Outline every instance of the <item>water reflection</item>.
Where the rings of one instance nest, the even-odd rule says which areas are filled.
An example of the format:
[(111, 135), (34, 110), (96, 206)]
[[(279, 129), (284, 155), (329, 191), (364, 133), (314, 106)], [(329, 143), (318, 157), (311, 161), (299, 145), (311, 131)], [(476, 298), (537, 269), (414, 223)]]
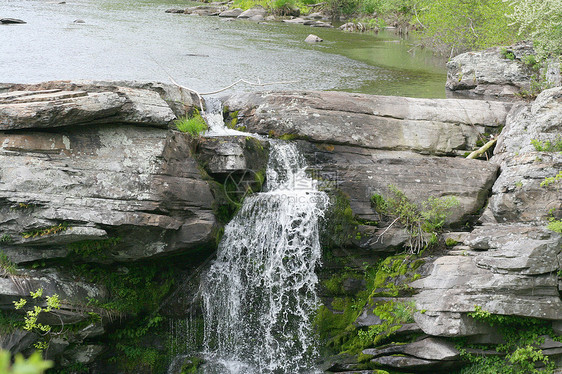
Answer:
[[(445, 64), (424, 51), (411, 52), (411, 45), (388, 35), (349, 34), (337, 30), (311, 28), (306, 26), (269, 23), (258, 24), (247, 21), (229, 21), (213, 17), (202, 17), (164, 13), (165, 9), (172, 7), (187, 7), (189, 3), (177, 0), (68, 0), (66, 4), (34, 0), (3, 0), (0, 4), (0, 16), (25, 19), (26, 25), (0, 26), (0, 82), (34, 82), (53, 79), (127, 79), (168, 81), (168, 73), (183, 84), (202, 91), (214, 90), (241, 78), (251, 80), (274, 81), (297, 80), (298, 83), (269, 88), (274, 89), (296, 89), (341, 90), (366, 93), (428, 97), (444, 97)], [(318, 35), (326, 41), (312, 45), (302, 42), (310, 32)], [(86, 23), (74, 23), (79, 18)]]

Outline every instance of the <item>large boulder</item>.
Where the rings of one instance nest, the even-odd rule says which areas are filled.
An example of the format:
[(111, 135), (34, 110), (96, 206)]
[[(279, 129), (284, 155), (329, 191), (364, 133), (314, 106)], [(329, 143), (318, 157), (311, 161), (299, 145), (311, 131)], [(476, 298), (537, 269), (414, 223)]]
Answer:
[(497, 166), (483, 161), (448, 157), (425, 156), (410, 152), (374, 150), (365, 148), (335, 145), (317, 144), (301, 141), (300, 146), (309, 164), (314, 177), (329, 182), (331, 186), (342, 190), (349, 198), (353, 213), (366, 220), (379, 220), (369, 200), (373, 194), (389, 195), (389, 185), (393, 185), (402, 191), (413, 201), (420, 204), (430, 197), (440, 197), (455, 196), (460, 204), (449, 218), (449, 223), (459, 223), (476, 213), (485, 203), (487, 196), (496, 176)]
[[(480, 209), (496, 176), (497, 166), (486, 162), (455, 157), (438, 157), (456, 155), (474, 148), (479, 137), (485, 132), (496, 132), (504, 122), (511, 104), (462, 100), (437, 100), (365, 95), (336, 92), (271, 92), (263, 93), (236, 94), (228, 98), (225, 104), (231, 112), (238, 112), (238, 125), (244, 125), (251, 132), (300, 139), (299, 145), (316, 179), (331, 182), (331, 186), (341, 190), (349, 197), (353, 213), (364, 219), (378, 220), (369, 200), (373, 194), (387, 194), (389, 185), (395, 185), (414, 201), (420, 203), (430, 197), (456, 196), (460, 203), (459, 208), (451, 215), (449, 223), (461, 223)], [(370, 242), (361, 246), (376, 248), (376, 243)]]
[(486, 50), (463, 53), (450, 60), (447, 64), (448, 70), (446, 88), (455, 94), (459, 94), (478, 97), (513, 98), (523, 90), (529, 90), (531, 78), (536, 74), (521, 61), (527, 56), (533, 55), (534, 51), (531, 45), (527, 43), (521, 43), (510, 47), (494, 47)]
[(522, 104), (513, 109), (507, 119), (505, 128), (499, 138), (492, 161), (499, 164), (501, 168), (500, 177), (493, 187), (488, 210), (484, 218), (488, 222), (543, 222), (549, 216), (562, 217), (562, 196), (556, 183), (549, 186), (540, 185), (547, 177), (554, 177), (562, 168), (562, 108), (562, 86), (547, 90), (540, 94), (532, 104)]

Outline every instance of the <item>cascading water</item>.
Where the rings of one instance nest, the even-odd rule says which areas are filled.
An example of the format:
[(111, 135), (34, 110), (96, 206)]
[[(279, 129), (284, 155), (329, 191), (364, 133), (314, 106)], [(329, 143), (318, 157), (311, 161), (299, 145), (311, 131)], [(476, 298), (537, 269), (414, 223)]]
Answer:
[(204, 338), (205, 352), (210, 363), (204, 369), (204, 373), (305, 373), (314, 372), (314, 363), (317, 353), (312, 325), (313, 315), (318, 306), (318, 299), (315, 288), (318, 280), (314, 270), (321, 258), (319, 239), (319, 221), (328, 202), (327, 194), (317, 190), (314, 181), (305, 174), (306, 166), (304, 160), (293, 144), (272, 142), (269, 164), (267, 168), (267, 191), (247, 197), (238, 213), (228, 225), (218, 249), (216, 261), (212, 264), (201, 285), (205, 325)]
[(225, 136), (246, 136), (250, 135), (247, 133), (227, 128), (224, 123), (223, 116), (223, 105), (221, 100), (217, 98), (211, 97), (205, 100), (206, 111), (204, 115), (206, 122), (208, 126), (208, 130), (204, 135), (210, 137)]

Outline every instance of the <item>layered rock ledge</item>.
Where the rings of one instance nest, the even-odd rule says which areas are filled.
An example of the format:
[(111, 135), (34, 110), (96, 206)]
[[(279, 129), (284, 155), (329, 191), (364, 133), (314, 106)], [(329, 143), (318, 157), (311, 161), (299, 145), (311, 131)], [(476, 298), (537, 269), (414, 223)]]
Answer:
[[(539, 184), (562, 169), (560, 152), (538, 151), (530, 142), (556, 142), (561, 131), (562, 105), (560, 88), (543, 92), (534, 103), (526, 104), (451, 99), (434, 100), (362, 95), (337, 92), (272, 92), (232, 95), (225, 99), (225, 115), (238, 129), (297, 142), (310, 166), (310, 171), (320, 184), (341, 193), (350, 208), (344, 212), (354, 219), (354, 237), (346, 239), (326, 257), (325, 271), (345, 275), (365, 263), (376, 264), (384, 256), (407, 249), (408, 234), (402, 228), (377, 225), (381, 218), (370, 203), (372, 194), (386, 194), (391, 184), (417, 204), (431, 197), (457, 197), (459, 204), (445, 222), (457, 244), (447, 252), (430, 254), (375, 292), (370, 302), (352, 325), (362, 330), (385, 322), (373, 310), (383, 302), (415, 302), (415, 321), (395, 329), (396, 336), (409, 338), (412, 343), (371, 348), (363, 353), (372, 356), (369, 365), (419, 372), (451, 371), (465, 364), (449, 338), (465, 336), (473, 342), (498, 342), (497, 331), (467, 315), (476, 306), (496, 314), (544, 319), (560, 332), (562, 236), (545, 228), (547, 217), (561, 217), (562, 203), (559, 188)], [(156, 83), (116, 82), (48, 82), (35, 85), (0, 84), (0, 240), (4, 261), (0, 278), (0, 310), (13, 310), (12, 302), (39, 288), (61, 295), (65, 302), (59, 316), (68, 324), (83, 323), (92, 309), (80, 302), (91, 297), (101, 301), (111, 298), (111, 289), (71, 274), (76, 244), (95, 243), (76, 264), (126, 266), (148, 258), (152, 264), (182, 254), (196, 258), (182, 276), (180, 286), (215, 249), (221, 227), (236, 208), (228, 201), (222, 184), (233, 173), (241, 178), (254, 177), (266, 167), (268, 143), (244, 136), (196, 138), (174, 130), (173, 121), (191, 111), (199, 100), (173, 86)], [(102, 336), (110, 321), (104, 319), (76, 331), (69, 341), (60, 341), (51, 354), (61, 366), (81, 357), (88, 366), (107, 351)], [(16, 352), (25, 350), (38, 338), (18, 329), (0, 336), (1, 346)], [(326, 305), (338, 295), (355, 296), (365, 288), (365, 280), (345, 276), (341, 289), (321, 291)], [(501, 131), (492, 160), (468, 160), (462, 156)], [(339, 357), (329, 370), (337, 372), (361, 372), (362, 364)], [(171, 294), (161, 314), (185, 316), (175, 311), (182, 297)], [(544, 339), (544, 353), (559, 360), (561, 349), (556, 342)], [(117, 372), (117, 368), (103, 365), (91, 370), (101, 373)]]

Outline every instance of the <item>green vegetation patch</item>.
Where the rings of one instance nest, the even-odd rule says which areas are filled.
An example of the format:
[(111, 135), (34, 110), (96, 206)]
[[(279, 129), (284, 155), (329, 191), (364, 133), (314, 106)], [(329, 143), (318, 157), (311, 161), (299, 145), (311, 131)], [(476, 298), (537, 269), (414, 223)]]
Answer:
[[(417, 253), (437, 243), (437, 235), (441, 230), (446, 220), (452, 209), (459, 205), (458, 199), (452, 196), (443, 198), (430, 197), (419, 206), (409, 200), (403, 192), (393, 185), (389, 185), (390, 194), (384, 196), (377, 194), (372, 195), (371, 202), (377, 212), (392, 219), (391, 225), (397, 222), (404, 226), (409, 235), (408, 247), (411, 253)], [(425, 233), (432, 235), (428, 240)]]
[(40, 237), (57, 234), (68, 229), (69, 227), (67, 223), (63, 223), (48, 227), (37, 229), (21, 233), (20, 235), (25, 239)]
[[(495, 346), (482, 345), (478, 346), (467, 345), (465, 339), (458, 339), (457, 348), (461, 352), (461, 356), (470, 362), (469, 366), (459, 371), (460, 374), (492, 374), (543, 373), (548, 374), (553, 372), (555, 364), (536, 347), (545, 341), (541, 336), (549, 336), (555, 340), (562, 342), (562, 338), (553, 331), (551, 322), (535, 318), (499, 315), (493, 314), (483, 309), (479, 306), (475, 306), (475, 311), (467, 314), (473, 318), (486, 323), (497, 328), (506, 343)], [(494, 349), (505, 356), (486, 357), (468, 353), (465, 348)]]
[[(423, 264), (424, 260), (412, 255), (404, 255), (390, 256), (375, 266), (365, 265), (362, 271), (354, 271), (349, 270), (342, 274), (337, 274), (323, 283), (324, 287), (336, 294), (343, 294), (343, 281), (350, 277), (363, 279), (366, 285), (365, 289), (353, 296), (349, 295), (334, 298), (330, 305), (321, 306), (315, 319), (315, 324), (322, 343), (331, 353), (359, 354), (363, 349), (377, 345), (389, 337), (405, 323), (410, 323), (416, 306), (412, 303), (406, 303), (393, 300), (381, 300), (376, 298), (383, 296), (396, 296), (410, 293), (410, 288), (407, 283), (420, 277), (415, 271)], [(362, 330), (353, 324), (367, 305), (372, 305), (374, 314), (380, 317), (383, 321), (381, 325), (373, 326)]]
[(536, 151), (543, 152), (562, 152), (562, 136), (558, 136), (554, 141), (540, 141), (536, 139), (532, 139), (531, 142)]
[(197, 110), (190, 116), (178, 118), (174, 123), (177, 129), (182, 132), (188, 133), (192, 136), (197, 137), (203, 133), (208, 130), (208, 126), (205, 120)]

